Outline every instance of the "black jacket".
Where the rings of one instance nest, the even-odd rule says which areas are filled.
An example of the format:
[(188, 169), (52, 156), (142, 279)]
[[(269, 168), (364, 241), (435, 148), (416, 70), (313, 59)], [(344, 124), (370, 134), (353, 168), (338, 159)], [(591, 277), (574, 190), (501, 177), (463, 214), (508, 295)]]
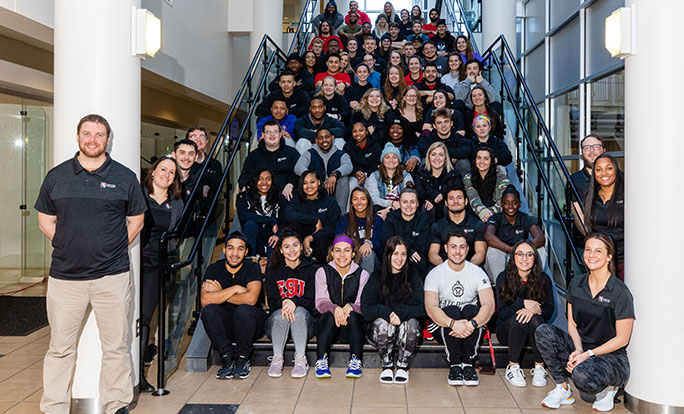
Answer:
[(329, 196), (325, 191), (321, 191), (318, 198), (314, 200), (305, 199), (301, 200), (299, 196), (295, 195), (286, 206), (285, 211), (285, 220), (289, 223), (299, 223), (307, 225), (315, 225), (320, 218), (323, 228), (313, 235), (314, 239), (321, 237), (334, 237), (334, 232), (337, 221), (342, 213), (336, 200), (333, 196)]
[(497, 165), (508, 166), (512, 161), (512, 156), (508, 147), (503, 140), (491, 134), (485, 143), (481, 143), (476, 136), (471, 137), (472, 147), (472, 152), (471, 159), (475, 159), (477, 150), (482, 147), (487, 147), (492, 150), (497, 160)]
[[(302, 67), (298, 74), (295, 75), (295, 82), (301, 82), (301, 85), (295, 88), (300, 88), (309, 94), (313, 93), (314, 87), (314, 79), (313, 75)], [(269, 84), (269, 91), (271, 92), (275, 91), (279, 89), (279, 76)]]
[(274, 269), (268, 268), (265, 275), (265, 287), (270, 310), (274, 311), (281, 308), (283, 299), (290, 299), (296, 306), (300, 306), (306, 309), (313, 315), (315, 308), (315, 275), (317, 267), (311, 260), (302, 255), (300, 264), (294, 270), (283, 263)]
[(345, 138), (346, 130), (345, 124), (324, 114), (323, 121), (318, 125), (314, 124), (309, 113), (297, 118), (294, 129), (294, 138), (297, 140), (302, 138), (306, 138), (313, 144), (316, 138), (318, 128), (324, 126), (330, 129), (331, 134), (336, 138)]
[(276, 224), (280, 225), (284, 224), (284, 207), (287, 202), (284, 196), (280, 195), (277, 206), (274, 207), (273, 215), (268, 215), (260, 214), (250, 199), (249, 193), (250, 189), (247, 189), (239, 193), (236, 198), (236, 208), (241, 225), (244, 226), (245, 222), (252, 221), (269, 230)]
[(432, 173), (423, 167), (422, 167), (415, 176), (416, 178), (414, 179), (416, 190), (421, 201), (429, 201), (433, 204), (436, 204), (435, 199), (441, 193), (443, 197), (442, 204), (446, 198), (446, 194), (448, 190), (454, 187), (462, 187), (463, 185), (461, 175), (454, 169), (448, 172), (444, 169), (439, 177), (434, 177)]
[(351, 113), (348, 101), (345, 97), (336, 92), (331, 99), (324, 98), (326, 96), (321, 96), (323, 100), (326, 107), (326, 114), (335, 114), (341, 116), (341, 122), (346, 125), (348, 123)]
[(352, 83), (349, 87), (345, 88), (345, 97), (348, 102), (355, 101), (359, 103), (362, 97), (368, 90), (372, 88), (371, 84), (367, 82), (363, 87), (353, 80)]
[(408, 257), (417, 252), (422, 256), (427, 257), (430, 241), (430, 223), (427, 217), (418, 210), (413, 219), (408, 222), (403, 219), (400, 210), (394, 210), (388, 214), (383, 227), (381, 242), (382, 246), (385, 246), (388, 239), (393, 236), (401, 236), (408, 243)]
[[(504, 284), (505, 276), (505, 271), (498, 275), (496, 282), (496, 293), (497, 315), (498, 321), (496, 326), (503, 326), (503, 322), (512, 316), (514, 316), (518, 310), (524, 308), (524, 300), (529, 298), (526, 286), (523, 288), (525, 293), (524, 297), (520, 297), (511, 303), (504, 303), (501, 299), (501, 290)], [(542, 318), (547, 322), (551, 317), (555, 309), (553, 287), (549, 276), (544, 273), (542, 275), (545, 285), (545, 299), (541, 304)]]
[(443, 142), (446, 146), (448, 150), (450, 158), (460, 160), (465, 159), (469, 160), (471, 158), (472, 148), (472, 142), (456, 132), (453, 128), (451, 134), (447, 139), (441, 139), (438, 134), (437, 130), (433, 129), (429, 135), (423, 136), (419, 139), (418, 147), (421, 157), (425, 158), (428, 148), (435, 142)]
[(382, 148), (376, 139), (371, 136), (368, 136), (366, 145), (364, 148), (360, 148), (354, 140), (349, 140), (344, 146), (343, 151), (349, 155), (353, 166), (353, 170), (351, 175), (355, 175), (359, 170), (369, 175), (378, 169), (380, 162), (380, 156), (382, 152)]
[(288, 109), (288, 113), (294, 115), (298, 118), (308, 113), (310, 97), (308, 93), (299, 88), (295, 88), (292, 95), (288, 98), (284, 97), (282, 90), (279, 89), (268, 94), (257, 108), (256, 113), (258, 117), (263, 117), (271, 114), (270, 109), (273, 102), (276, 98), (283, 100), (286, 102)]
[[(381, 285), (382, 276), (379, 270), (374, 273), (369, 279), (363, 290), (361, 298), (361, 309), (365, 320), (371, 322), (379, 318), (381, 318), (389, 322), (389, 316), (393, 311), (399, 318), (403, 322), (412, 318), (420, 318), (424, 316), (424, 301), (423, 284), (418, 273), (409, 269), (409, 274), (412, 290), (410, 295), (399, 302), (394, 298), (386, 302), (383, 301)], [(397, 278), (392, 278), (392, 291), (396, 290)]]
[(381, 119), (378, 117), (377, 113), (371, 113), (370, 119), (365, 119), (363, 113), (358, 110), (352, 111), (352, 124), (357, 121), (363, 121), (369, 129), (372, 125), (375, 129), (371, 135), (380, 142), (383, 142), (387, 139), (389, 127), (396, 115), (390, 107)]
[(279, 149), (272, 152), (267, 150), (263, 138), (258, 144), (256, 149), (249, 154), (243, 164), (241, 173), (238, 180), (240, 187), (244, 187), (248, 182), (253, 172), (262, 167), (267, 168), (273, 172), (278, 190), (280, 193), (287, 184), (293, 184), (296, 190), (298, 179), (294, 172), (294, 167), (299, 158), (300, 154), (296, 149), (285, 144), (284, 139), (281, 139)]
[[(499, 113), (493, 109), (490, 105), (486, 105), (487, 112), (489, 117), (491, 121), (491, 131), (490, 135), (498, 137), (504, 137), (503, 120)], [(466, 130), (466, 136), (470, 137), (475, 135), (472, 129), (472, 125), (474, 118), (474, 109), (467, 109), (464, 113), (464, 118)]]

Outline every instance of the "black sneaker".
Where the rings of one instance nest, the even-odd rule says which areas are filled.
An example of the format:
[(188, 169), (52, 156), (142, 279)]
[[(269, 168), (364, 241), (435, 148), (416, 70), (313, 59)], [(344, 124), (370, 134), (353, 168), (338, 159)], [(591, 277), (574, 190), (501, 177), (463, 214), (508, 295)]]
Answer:
[(150, 366), (156, 356), (157, 352), (157, 348), (155, 344), (148, 344), (145, 349), (144, 356), (144, 362), (146, 366)]
[(233, 360), (232, 355), (227, 354), (222, 356), (222, 367), (217, 371), (216, 378), (219, 379), (232, 379), (234, 375), (235, 366), (235, 362)]
[(116, 414), (129, 414), (129, 411), (127, 406), (126, 406), (118, 409), (115, 413)]
[(451, 365), (448, 378), (448, 384), (455, 386), (460, 385), (464, 385), (464, 381), (463, 368), (459, 365)]
[(249, 358), (243, 356), (239, 356), (236, 361), (234, 371), (234, 375), (242, 379), (248, 378), (250, 374), (251, 370), (251, 366)]
[(475, 386), (479, 385), (479, 378), (475, 369), (472, 365), (465, 365), (463, 368), (463, 372), (464, 384), (467, 386)]

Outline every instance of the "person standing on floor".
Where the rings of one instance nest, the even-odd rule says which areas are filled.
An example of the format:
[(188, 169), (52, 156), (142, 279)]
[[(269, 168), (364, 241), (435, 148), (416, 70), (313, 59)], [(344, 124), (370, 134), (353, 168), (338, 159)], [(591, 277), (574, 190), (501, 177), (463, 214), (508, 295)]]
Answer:
[(102, 343), (102, 356), (99, 393), (106, 414), (126, 414), (133, 398), (132, 365), (129, 343), (131, 295), (132, 286), (128, 248), (144, 226), (144, 214), (147, 208), (143, 194), (134, 172), (112, 159), (106, 150), (110, 141), (111, 129), (107, 120), (100, 115), (90, 114), (80, 120), (77, 127), (77, 139), (79, 150), (73, 158), (62, 163), (49, 171), (41, 187), (35, 206), (41, 231), (52, 241), (53, 251), (46, 299), (48, 319), (51, 331), (50, 345), (44, 359), (43, 372), (43, 393), (40, 406), (44, 413), (69, 414), (71, 401), (71, 384), (75, 368), (77, 346), (81, 331), (90, 313), (85, 311), (92, 306)]

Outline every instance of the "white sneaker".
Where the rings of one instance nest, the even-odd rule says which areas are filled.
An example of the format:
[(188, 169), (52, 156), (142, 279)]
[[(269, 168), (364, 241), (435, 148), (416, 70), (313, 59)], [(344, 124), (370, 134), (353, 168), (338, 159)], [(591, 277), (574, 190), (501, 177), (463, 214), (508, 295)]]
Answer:
[(547, 383), (547, 372), (543, 365), (535, 364), (535, 367), (530, 371), (533, 377), (532, 381), (532, 385), (538, 387), (545, 387)]
[(548, 408), (560, 408), (561, 405), (573, 404), (575, 400), (568, 384), (568, 389), (566, 389), (559, 383), (553, 390), (548, 393), (546, 397), (542, 400), (541, 405)]
[(614, 398), (619, 388), (612, 386), (608, 386), (602, 391), (596, 395), (596, 399), (592, 406), (593, 410), (604, 412), (612, 410), (614, 406)]
[(385, 368), (387, 369), (383, 369), (380, 375), (380, 382), (386, 384), (392, 384), (394, 381), (394, 372), (392, 368)]
[(526, 383), (525, 376), (522, 370), (519, 365), (510, 365), (506, 367), (505, 377), (512, 386), (519, 387), (526, 387)]

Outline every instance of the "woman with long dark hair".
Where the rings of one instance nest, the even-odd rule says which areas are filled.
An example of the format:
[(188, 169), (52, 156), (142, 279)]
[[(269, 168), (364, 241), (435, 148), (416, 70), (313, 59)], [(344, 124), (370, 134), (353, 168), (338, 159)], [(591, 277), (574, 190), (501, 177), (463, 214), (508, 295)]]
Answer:
[(304, 53), (302, 60), (304, 63), (304, 70), (308, 71), (314, 77), (317, 73), (315, 68), (316, 66), (317, 57), (315, 53), (313, 51), (309, 50)]
[(470, 206), (476, 215), (485, 223), (492, 215), (501, 211), (501, 200), (503, 192), (510, 183), (505, 168), (496, 165), (495, 157), (491, 149), (487, 147), (482, 147), (477, 150), (474, 164), (471, 169), (471, 173), (466, 174), (463, 178), (463, 182), (469, 202)]
[(408, 73), (404, 78), (406, 86), (410, 86), (422, 82), (423, 78), (422, 66), (422, 62), (420, 56), (415, 55), (408, 58), (407, 64), (408, 68)]
[(499, 274), (496, 280), (497, 320), (497, 337), (501, 343), (508, 346), (508, 353), (509, 363), (506, 369), (505, 378), (515, 387), (525, 387), (526, 383), (520, 364), (522, 349), (527, 342), (531, 346), (535, 363), (532, 373), (533, 378), (532, 384), (537, 387), (542, 387), (546, 385), (546, 374), (540, 354), (535, 342), (534, 333), (538, 326), (549, 321), (555, 309), (553, 287), (550, 277), (541, 270), (543, 265), (534, 243), (526, 238), (517, 242), (512, 248), (509, 260), (504, 271)]
[[(143, 191), (148, 208), (145, 213), (144, 224), (141, 236), (142, 275), (141, 280), (141, 311), (140, 320), (141, 330), (140, 349), (141, 360), (151, 362), (154, 356), (154, 345), (148, 346), (150, 334), (150, 324), (159, 300), (159, 278), (158, 280), (160, 238), (163, 233), (174, 228), (182, 216), (183, 204), (181, 197), (181, 186), (177, 163), (172, 157), (164, 156), (156, 160), (148, 170), (143, 183)], [(140, 376), (140, 391), (145, 392), (151, 392), (156, 389), (145, 379), (144, 368), (141, 363)]]
[(283, 211), (285, 200), (277, 189), (273, 173), (265, 168), (260, 168), (252, 174), (244, 191), (238, 194), (236, 201), (236, 207), (243, 233), (247, 239), (252, 256), (269, 257), (272, 250), (278, 239), (278, 227), (283, 221)]
[(624, 177), (615, 159), (607, 154), (602, 154), (595, 159), (593, 167), (592, 178), (587, 194), (584, 201), (583, 221), (585, 228), (586, 234), (593, 232), (601, 232), (611, 237), (615, 246), (616, 251), (614, 262), (617, 268), (617, 278), (624, 281)]
[(466, 130), (464, 136), (468, 137), (472, 137), (475, 133), (472, 128), (473, 122), (477, 116), (484, 115), (490, 120), (491, 131), (494, 136), (502, 138), (505, 136), (503, 126), (503, 120), (498, 112), (491, 105), (486, 91), (483, 87), (478, 85), (472, 88), (470, 92), (470, 97), (473, 104), (473, 108), (464, 110), (466, 111), (463, 113)]
[(366, 188), (358, 186), (351, 191), (349, 204), (350, 208), (349, 212), (345, 214), (338, 220), (335, 231), (336, 234), (345, 233), (351, 237), (359, 248), (360, 260), (360, 266), (371, 275), (379, 262), (378, 258), (382, 248), (380, 241), (383, 221), (381, 217), (376, 214), (373, 209), (371, 196)]
[(294, 378), (301, 378), (306, 376), (309, 368), (306, 356), (306, 342), (314, 336), (314, 322), (313, 315), (315, 308), (315, 274), (317, 267), (303, 253), (303, 248), (300, 236), (291, 229), (284, 229), (273, 250), (270, 262), (265, 275), (265, 287), (271, 314), (266, 323), (265, 332), (272, 341), (273, 354), (268, 371), (268, 377), (281, 377), (284, 360), (284, 347), (290, 334), (295, 345), (294, 366), (290, 375)]
[[(421, 334), (419, 318), (424, 315), (423, 288), (421, 277), (410, 265), (408, 259), (408, 245), (399, 235), (389, 238), (384, 249), (382, 267), (370, 279), (364, 290), (361, 300), (361, 308), (364, 318), (368, 322), (367, 339), (378, 349), (383, 369), (380, 375), (380, 383), (390, 383), (405, 384), (409, 378), (408, 370)], [(397, 350), (396, 363), (393, 353)]]
[(461, 58), (464, 65), (468, 60), (472, 59), (476, 59), (482, 61), (482, 57), (477, 53), (473, 51), (472, 46), (467, 36), (463, 35), (456, 36), (456, 50)]
[(635, 319), (633, 297), (626, 285), (616, 277), (615, 252), (611, 237), (601, 233), (592, 233), (587, 237), (584, 247), (584, 261), (589, 271), (588, 275), (576, 276), (569, 283), (567, 294), (568, 332), (549, 324), (540, 325), (535, 332), (536, 343), (556, 386), (542, 401), (542, 405), (551, 408), (558, 408), (564, 404), (573, 404), (574, 398), (568, 384), (568, 376), (572, 377), (575, 387), (582, 392), (596, 395), (592, 408), (598, 411), (609, 411), (613, 408), (616, 391), (628, 381), (630, 370), (626, 348), (629, 343)]
[(466, 77), (465, 65), (462, 60), (459, 54), (455, 52), (451, 52), (447, 57), (448, 63), (443, 74), (441, 78), (442, 83), (446, 85), (455, 90), (456, 85), (465, 79)]

